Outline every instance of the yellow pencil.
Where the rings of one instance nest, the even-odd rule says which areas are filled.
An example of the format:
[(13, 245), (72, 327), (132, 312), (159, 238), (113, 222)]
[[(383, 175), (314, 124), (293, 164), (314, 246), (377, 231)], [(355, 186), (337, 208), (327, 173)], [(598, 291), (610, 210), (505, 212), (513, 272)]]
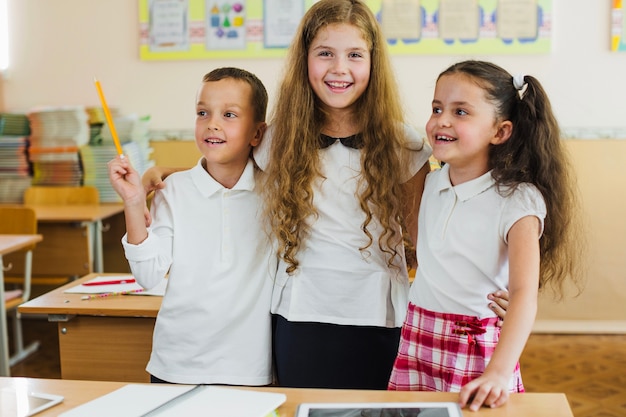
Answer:
[(96, 86), (99, 96), (105, 115), (106, 120), (109, 126), (117, 151), (118, 155), (123, 156), (123, 152), (110, 112), (104, 96), (100, 82), (94, 77), (94, 82)]
[(145, 290), (143, 289), (134, 289), (136, 290), (131, 290), (118, 292), (114, 292), (102, 293), (90, 295), (86, 295), (81, 297), (81, 300), (87, 300), (100, 298), (104, 298), (113, 296), (117, 296), (130, 294), (143, 292)]

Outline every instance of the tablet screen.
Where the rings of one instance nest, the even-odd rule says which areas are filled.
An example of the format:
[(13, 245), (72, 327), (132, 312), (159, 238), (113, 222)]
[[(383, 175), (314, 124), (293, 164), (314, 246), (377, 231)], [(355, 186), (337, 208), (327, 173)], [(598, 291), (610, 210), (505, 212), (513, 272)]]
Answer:
[(0, 390), (0, 404), (2, 404), (2, 417), (28, 417), (55, 405), (63, 401), (63, 396), (40, 393), (35, 393), (5, 389)]
[(455, 403), (344, 403), (332, 404), (328, 403), (322, 404), (309, 403), (299, 405), (296, 417), (461, 417), (461, 412), (459, 406)]

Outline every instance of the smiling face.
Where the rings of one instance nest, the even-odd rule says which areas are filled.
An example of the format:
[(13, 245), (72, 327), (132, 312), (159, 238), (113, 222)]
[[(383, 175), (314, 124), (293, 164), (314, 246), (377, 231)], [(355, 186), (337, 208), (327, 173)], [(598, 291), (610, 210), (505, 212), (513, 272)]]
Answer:
[(488, 100), (483, 89), (467, 75), (459, 74), (448, 74), (440, 77), (436, 84), (432, 106), (432, 114), (426, 125), (426, 130), (435, 158), (450, 165), (451, 178), (456, 174), (459, 181), (466, 181), (475, 178), (489, 171), (488, 157), (490, 145), (497, 145), (508, 139), (512, 126), (510, 121), (497, 121), (496, 116), (496, 109), (493, 103)]
[(251, 87), (246, 82), (229, 78), (225, 78), (220, 80), (202, 83), (197, 95), (195, 137), (197, 146), (206, 160), (206, 170), (219, 182), (222, 175), (229, 176), (237, 173), (241, 174), (247, 163), (251, 148), (260, 142), (265, 126), (265, 122), (258, 122), (254, 120), (254, 110), (251, 100)]
[(340, 23), (328, 25), (319, 31), (310, 46), (308, 53), (308, 76), (311, 87), (331, 117), (352, 112), (354, 104), (364, 92), (369, 83), (371, 62), (369, 48), (358, 28), (352, 25)]

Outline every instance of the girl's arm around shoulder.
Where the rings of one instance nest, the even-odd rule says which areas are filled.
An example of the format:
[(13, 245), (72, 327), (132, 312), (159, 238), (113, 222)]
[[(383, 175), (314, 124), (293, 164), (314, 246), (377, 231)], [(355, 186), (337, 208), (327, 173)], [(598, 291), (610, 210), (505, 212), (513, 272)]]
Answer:
[(416, 129), (406, 123), (404, 126), (404, 148), (400, 153), (400, 163), (408, 168), (408, 173), (407, 180), (403, 185), (404, 192), (403, 211), (405, 226), (414, 245), (417, 241), (417, 218), (418, 214), (426, 177), (430, 170), (430, 165), (429, 158), (432, 152), (430, 147), (425, 139)]
[(425, 179), (430, 170), (430, 163), (427, 161), (417, 173), (407, 182), (403, 186), (404, 202), (403, 213), (405, 226), (414, 246), (417, 242), (417, 234), (418, 214), (424, 188)]
[(141, 179), (143, 185), (146, 193), (147, 194), (158, 189), (161, 189), (165, 187), (163, 180), (173, 173), (189, 169), (187, 168), (177, 168), (171, 167), (153, 166), (146, 170), (143, 175)]
[(483, 375), (465, 385), (460, 391), (459, 402), (462, 407), (469, 404), (471, 410), (476, 411), (484, 404), (493, 408), (501, 406), (509, 399), (509, 382), (529, 336), (536, 316), (540, 266), (539, 241), (541, 234), (540, 219), (532, 215), (528, 215), (518, 220), (511, 228), (508, 235), (509, 275), (509, 287), (510, 299), (498, 344), (490, 361)]

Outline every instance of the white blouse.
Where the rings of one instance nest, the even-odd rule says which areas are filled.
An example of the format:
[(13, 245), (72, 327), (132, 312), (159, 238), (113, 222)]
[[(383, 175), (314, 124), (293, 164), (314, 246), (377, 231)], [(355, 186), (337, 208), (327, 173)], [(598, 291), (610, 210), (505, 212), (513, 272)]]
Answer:
[(199, 163), (193, 169), (169, 175), (164, 189), (157, 191), (152, 206), (153, 222), (147, 239), (139, 245), (131, 245), (123, 237), (123, 243), (133, 274), (141, 285), (149, 288), (160, 282), (169, 269), (168, 284), (154, 330), (152, 352), (147, 368), (149, 374), (173, 383), (204, 384), (262, 385), (271, 383), (271, 317), (269, 311), (272, 284), (276, 268), (275, 257), (266, 237), (260, 199), (255, 190), (254, 167), (250, 160), (238, 182), (232, 189), (225, 188), (211, 177)]
[(521, 184), (507, 197), (498, 193), (490, 171), (474, 180), (455, 186), (450, 185), (449, 166), (445, 165), (442, 169), (430, 173), (427, 177), (419, 214), (417, 256), (419, 265), (410, 293), (410, 301), (416, 305), (432, 311), (469, 315), (481, 318), (496, 316), (488, 306), (487, 295), (494, 291), (508, 289), (509, 267), (507, 244), (507, 235), (514, 223), (526, 216), (536, 216), (542, 225), (536, 239), (540, 238), (546, 211), (545, 201), (536, 187), (530, 184)]
[[(378, 240), (382, 227), (376, 218), (367, 226), (375, 241), (365, 252), (358, 250), (369, 242), (361, 228), (366, 216), (359, 206), (357, 195), (357, 183), (361, 171), (360, 150), (345, 147), (338, 141), (327, 148), (319, 150), (322, 176), (315, 181), (313, 202), (320, 216), (308, 218), (312, 230), (297, 255), (300, 264), (296, 272), (289, 276), (286, 271), (287, 266), (283, 261), (279, 263), (272, 299), (271, 311), (293, 321), (323, 322), (344, 325), (355, 325), (389, 327), (400, 327), (405, 317), (408, 301), (408, 274), (402, 244), (397, 248), (401, 256), (396, 257), (394, 264), (398, 268), (388, 268), (386, 255), (378, 249)], [(406, 132), (412, 146), (399, 152), (410, 154), (410, 166), (408, 170), (412, 178), (428, 160), (432, 150), (414, 129), (407, 127)], [(267, 168), (272, 130), (268, 129), (260, 147), (255, 148), (254, 158), (261, 169)]]

